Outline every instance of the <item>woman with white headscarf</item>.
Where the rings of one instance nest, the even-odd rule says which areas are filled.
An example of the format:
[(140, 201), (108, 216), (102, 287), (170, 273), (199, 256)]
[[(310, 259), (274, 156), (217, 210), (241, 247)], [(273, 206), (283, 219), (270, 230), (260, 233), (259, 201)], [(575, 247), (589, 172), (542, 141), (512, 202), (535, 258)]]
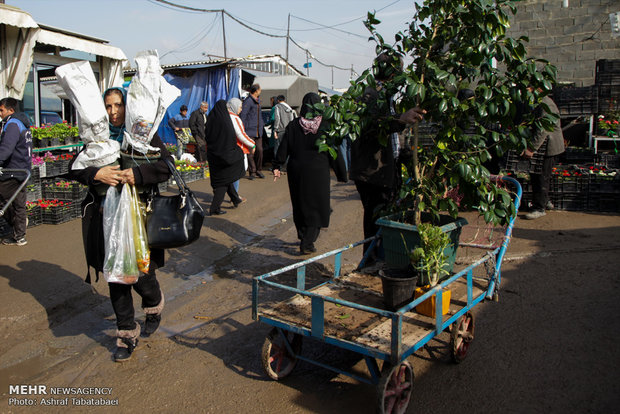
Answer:
[[(247, 172), (248, 166), (248, 155), (252, 156), (254, 154), (256, 147), (255, 142), (246, 133), (242, 122), (239, 116), (238, 116), (242, 109), (242, 101), (237, 98), (232, 98), (228, 101), (227, 106), (237, 139), (237, 144), (242, 150), (244, 154), (244, 167)], [(239, 179), (234, 184), (235, 190), (239, 190)], [(246, 201), (247, 200), (241, 196), (242, 201)]]

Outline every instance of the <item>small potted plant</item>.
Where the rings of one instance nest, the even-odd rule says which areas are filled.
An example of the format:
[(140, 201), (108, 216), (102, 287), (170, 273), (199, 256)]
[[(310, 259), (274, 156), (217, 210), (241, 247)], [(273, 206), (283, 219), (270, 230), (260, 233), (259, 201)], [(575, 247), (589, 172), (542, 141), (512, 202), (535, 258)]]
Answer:
[[(449, 235), (440, 228), (429, 223), (422, 223), (417, 226), (420, 237), (420, 241), (419, 246), (412, 250), (409, 254), (412, 266), (418, 271), (418, 278), (419, 282), (422, 286), (415, 289), (414, 299), (420, 297), (430, 289), (436, 286), (443, 276), (449, 274), (453, 263), (449, 263), (452, 256), (450, 251), (452, 244)], [(426, 300), (416, 307), (416, 311), (427, 316), (435, 317), (435, 296)], [(445, 288), (442, 292), (442, 315), (448, 312), (451, 295), (451, 291)]]
[(618, 137), (620, 130), (620, 112), (611, 113), (607, 114), (598, 116), (598, 123), (599, 131), (601, 135), (605, 135), (611, 137)]
[[(521, 153), (532, 138), (534, 130), (552, 130), (557, 118), (541, 100), (552, 92), (557, 70), (546, 61), (528, 57), (524, 43), (528, 38), (515, 39), (505, 36), (510, 24), (509, 12), (516, 13), (514, 2), (509, 0), (488, 1), (484, 0), (425, 0), (423, 4), (417, 4), (415, 13), (406, 30), (394, 34), (394, 43), (385, 41), (375, 27), (380, 23), (371, 12), (365, 24), (377, 44), (376, 52), (389, 55), (392, 60), (364, 72), (342, 96), (332, 96), (330, 105), (316, 104), (313, 112), (329, 122), (329, 127), (317, 143), (321, 151), (328, 151), (335, 157), (343, 138), (358, 139), (361, 132), (372, 126), (381, 144), (387, 145), (393, 117), (376, 117), (377, 113), (398, 115), (416, 106), (426, 111), (425, 122), (433, 126), (432, 143), (421, 146), (419, 124), (413, 125), (407, 147), (411, 149), (411, 158), (402, 164), (402, 185), (393, 201), (386, 206), (385, 213), (392, 213), (383, 221), (383, 239), (388, 263), (388, 244), (397, 246), (397, 266), (408, 265), (409, 257), (401, 241), (401, 234), (417, 231), (416, 226), (424, 222), (447, 226), (458, 233), (465, 221), (457, 221), (459, 209), (476, 208), (488, 223), (505, 224), (516, 212), (509, 193), (494, 182), (484, 163), (511, 150)], [(377, 90), (378, 98), (371, 108), (362, 98), (367, 87)], [(380, 84), (373, 75), (376, 69), (392, 70), (392, 76)], [(458, 234), (451, 237), (454, 253), (458, 244)], [(535, 107), (542, 107), (544, 116), (536, 115)], [(391, 225), (393, 236), (384, 230)], [(415, 243), (407, 241), (410, 248), (416, 248)], [(408, 62), (401, 70), (400, 62)]]

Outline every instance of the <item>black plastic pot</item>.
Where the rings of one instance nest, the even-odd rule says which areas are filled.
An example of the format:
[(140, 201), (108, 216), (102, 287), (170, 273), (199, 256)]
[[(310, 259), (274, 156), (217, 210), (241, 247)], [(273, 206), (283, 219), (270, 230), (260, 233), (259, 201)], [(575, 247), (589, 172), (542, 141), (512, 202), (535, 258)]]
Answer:
[(418, 277), (411, 271), (407, 269), (399, 270), (393, 270), (382, 271), (379, 272), (382, 282), (385, 308), (390, 311), (395, 311), (413, 300), (414, 291), (416, 286)]

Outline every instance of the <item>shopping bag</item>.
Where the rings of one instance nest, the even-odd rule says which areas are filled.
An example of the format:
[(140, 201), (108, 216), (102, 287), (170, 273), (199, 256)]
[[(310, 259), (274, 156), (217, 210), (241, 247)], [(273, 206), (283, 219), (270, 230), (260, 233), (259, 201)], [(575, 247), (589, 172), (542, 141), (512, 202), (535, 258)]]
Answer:
[(144, 220), (144, 210), (141, 205), (135, 186), (126, 184), (125, 186), (130, 186), (131, 212), (133, 235), (135, 246), (138, 270), (143, 273), (148, 273), (150, 262), (150, 253)]
[(110, 283), (133, 284), (137, 282), (139, 275), (133, 231), (133, 222), (131, 212), (131, 193), (130, 186), (124, 185), (120, 195), (115, 187), (109, 187), (104, 204), (104, 224), (105, 256), (103, 272), (105, 280)]

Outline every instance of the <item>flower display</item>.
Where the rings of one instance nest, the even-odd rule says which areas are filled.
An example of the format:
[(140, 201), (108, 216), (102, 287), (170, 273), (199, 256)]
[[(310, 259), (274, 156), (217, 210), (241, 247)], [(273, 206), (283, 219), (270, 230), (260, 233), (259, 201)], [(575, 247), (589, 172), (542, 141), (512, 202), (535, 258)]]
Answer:
[(41, 199), (34, 202), (38, 205), (43, 209), (47, 209), (56, 207), (60, 207), (67, 208), (71, 207), (73, 203), (70, 201), (63, 201), (56, 199), (49, 200), (45, 199)]
[(72, 137), (77, 137), (79, 134), (79, 130), (77, 126), (73, 126), (69, 124), (65, 121), (62, 123), (58, 123), (54, 125), (47, 125), (39, 127), (34, 126), (30, 127), (33, 139), (39, 140), (44, 139), (59, 138), (62, 143), (65, 138)]
[(620, 129), (620, 113), (616, 112), (617, 113), (611, 113), (606, 115), (599, 115), (598, 120), (598, 125), (599, 129), (602, 133), (611, 137), (617, 137)]

